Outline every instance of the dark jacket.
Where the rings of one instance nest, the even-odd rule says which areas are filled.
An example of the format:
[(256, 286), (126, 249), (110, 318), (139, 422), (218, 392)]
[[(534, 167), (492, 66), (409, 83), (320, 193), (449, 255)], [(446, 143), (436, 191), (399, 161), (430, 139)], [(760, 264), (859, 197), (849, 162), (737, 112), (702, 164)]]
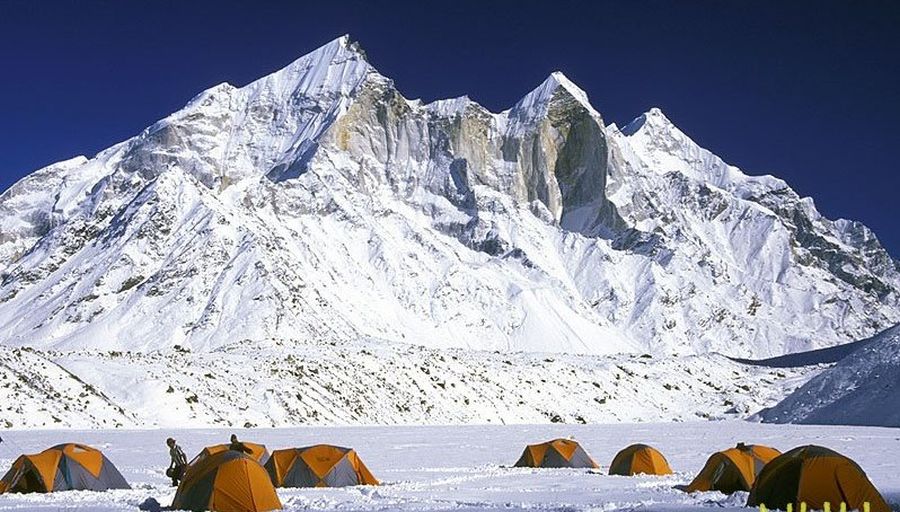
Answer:
[(237, 451), (249, 454), (251, 454), (252, 450), (242, 443), (238, 441), (237, 442), (233, 442), (229, 444), (229, 450)]
[(182, 449), (175, 443), (170, 449), (170, 456), (171, 460), (170, 467), (176, 467), (183, 466), (187, 465), (187, 460), (185, 455)]

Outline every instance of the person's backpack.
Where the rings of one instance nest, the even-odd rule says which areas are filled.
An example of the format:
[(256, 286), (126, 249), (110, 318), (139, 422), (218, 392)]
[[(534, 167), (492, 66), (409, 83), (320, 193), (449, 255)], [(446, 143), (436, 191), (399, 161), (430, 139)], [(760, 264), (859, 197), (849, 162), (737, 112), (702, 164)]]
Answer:
[(185, 472), (185, 466), (176, 466), (167, 469), (166, 472), (167, 477), (180, 480), (183, 476)]

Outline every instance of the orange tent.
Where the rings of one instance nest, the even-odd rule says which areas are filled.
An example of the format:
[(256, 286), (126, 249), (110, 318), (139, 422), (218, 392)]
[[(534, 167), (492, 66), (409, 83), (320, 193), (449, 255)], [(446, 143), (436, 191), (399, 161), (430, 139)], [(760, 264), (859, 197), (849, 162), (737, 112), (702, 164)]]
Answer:
[(638, 474), (663, 475), (672, 474), (672, 471), (666, 459), (659, 451), (652, 447), (644, 444), (633, 444), (620, 451), (614, 458), (610, 466), (609, 474), (613, 475), (632, 476)]
[(243, 452), (225, 450), (210, 455), (188, 467), (183, 480), (177, 490), (171, 508), (196, 511), (207, 510), (217, 512), (260, 512), (281, 509), (282, 505), (265, 469), (255, 460)]
[(729, 494), (739, 491), (749, 491), (759, 473), (768, 462), (780, 455), (779, 450), (761, 445), (747, 445), (740, 443), (736, 447), (715, 453), (709, 458), (701, 471), (689, 485), (683, 488), (686, 492), (705, 491), (714, 490)]
[(34, 455), (23, 455), (17, 458), (10, 469), (0, 481), (0, 494), (7, 492), (49, 492), (69, 490), (90, 490), (129, 489), (130, 487), (117, 469), (100, 451), (85, 445), (71, 443), (58, 445)]
[(571, 468), (598, 468), (597, 464), (577, 442), (567, 439), (556, 439), (551, 441), (533, 445), (528, 445), (519, 459), (515, 464), (515, 467)]
[(822, 510), (827, 502), (832, 510), (840, 509), (840, 503), (845, 503), (847, 509), (864, 510), (864, 504), (868, 503), (870, 512), (890, 512), (890, 508), (861, 468), (852, 460), (830, 449), (818, 446), (810, 445), (796, 448), (770, 461), (758, 475), (748, 497), (747, 506), (757, 507), (764, 504), (768, 509), (785, 510), (790, 503), (795, 510), (800, 510), (800, 503), (805, 503), (809, 510)]
[(335, 487), (359, 485), (379, 485), (378, 481), (363, 463), (353, 449), (321, 444), (302, 448), (293, 448), (281, 450), (275, 450), (265, 467), (274, 485), (278, 487)]

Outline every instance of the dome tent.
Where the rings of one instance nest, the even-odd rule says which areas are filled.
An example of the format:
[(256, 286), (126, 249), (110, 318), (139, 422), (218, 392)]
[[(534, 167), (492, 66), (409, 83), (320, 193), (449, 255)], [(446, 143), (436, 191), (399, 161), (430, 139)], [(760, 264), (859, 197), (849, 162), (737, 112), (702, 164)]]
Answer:
[(779, 450), (761, 445), (747, 445), (740, 443), (736, 447), (715, 453), (708, 459), (703, 468), (690, 484), (680, 488), (686, 492), (707, 491), (714, 490), (729, 494), (739, 491), (749, 491), (763, 467), (770, 461), (780, 455)]
[(103, 491), (111, 489), (131, 489), (116, 467), (98, 450), (82, 444), (69, 443), (57, 445), (35, 455), (22, 455), (15, 460), (11, 468), (0, 480), (0, 494), (7, 493), (51, 492), (70, 490), (84, 490)]
[(748, 497), (747, 506), (757, 507), (764, 504), (766, 508), (785, 510), (790, 503), (795, 510), (800, 510), (800, 504), (805, 502), (807, 509), (822, 510), (827, 502), (836, 510), (844, 503), (847, 509), (863, 510), (868, 502), (870, 512), (890, 512), (890, 508), (858, 464), (847, 457), (827, 448), (812, 445), (795, 448), (775, 458), (766, 465), (757, 477)]
[(519, 459), (514, 466), (519, 467), (562, 468), (597, 468), (598, 466), (582, 447), (575, 440), (563, 439), (556, 439), (546, 442), (527, 446)]
[(183, 479), (176, 492), (171, 508), (180, 510), (226, 512), (260, 512), (281, 509), (281, 503), (265, 469), (253, 458), (244, 453), (231, 450), (225, 450), (210, 455), (188, 467)]
[(672, 474), (672, 471), (667, 461), (661, 452), (650, 446), (643, 444), (633, 444), (620, 451), (614, 458), (610, 466), (609, 473), (611, 475), (632, 476), (637, 474), (666, 475)]
[(274, 451), (265, 468), (275, 486), (280, 487), (337, 487), (359, 485), (379, 485), (378, 481), (363, 463), (353, 449), (322, 444), (301, 448), (292, 448)]

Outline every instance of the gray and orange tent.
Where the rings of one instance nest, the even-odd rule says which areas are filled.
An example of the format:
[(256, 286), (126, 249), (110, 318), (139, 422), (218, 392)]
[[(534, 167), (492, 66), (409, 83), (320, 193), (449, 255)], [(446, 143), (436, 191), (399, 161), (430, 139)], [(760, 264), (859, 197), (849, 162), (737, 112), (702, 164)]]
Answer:
[(703, 468), (690, 484), (680, 488), (686, 492), (707, 491), (719, 491), (726, 494), (731, 494), (738, 491), (750, 491), (757, 476), (766, 464), (780, 455), (779, 451), (773, 448), (761, 445), (747, 445), (740, 442), (736, 447), (715, 453), (709, 458)]
[(843, 502), (847, 509), (864, 510), (864, 504), (868, 503), (870, 512), (890, 512), (890, 508), (858, 464), (843, 455), (824, 447), (810, 445), (795, 448), (775, 458), (766, 465), (757, 477), (748, 497), (747, 506), (757, 507), (764, 504), (766, 508), (786, 510), (788, 504), (792, 504), (794, 510), (800, 510), (800, 504), (804, 502), (809, 510), (822, 510), (828, 502), (832, 510), (838, 510)]
[(661, 475), (668, 475), (673, 473), (665, 457), (659, 451), (652, 447), (645, 444), (633, 444), (620, 451), (614, 458), (610, 466), (609, 473), (611, 475), (632, 476), (638, 474)]
[(208, 455), (188, 468), (176, 492), (171, 508), (180, 510), (226, 512), (260, 512), (281, 509), (282, 505), (265, 469), (253, 458), (242, 452), (227, 450)]
[[(269, 459), (270, 455), (265, 445), (249, 442), (241, 442), (241, 444), (251, 451), (247, 455), (257, 461), (260, 465), (264, 465)], [(229, 444), (220, 444), (205, 447), (190, 461), (189, 465), (193, 465), (214, 454), (229, 450)]]
[(70, 490), (82, 490), (103, 491), (111, 489), (131, 489), (116, 467), (98, 450), (85, 445), (71, 443), (58, 445), (33, 455), (22, 455), (15, 460), (11, 468), (0, 480), (0, 493), (11, 493), (50, 492)]
[(565, 439), (556, 439), (547, 442), (526, 446), (525, 450), (514, 466), (519, 467), (552, 468), (597, 468), (598, 466), (595, 462), (579, 444), (573, 440)]
[(353, 449), (322, 444), (306, 447), (275, 450), (265, 467), (275, 487), (336, 487), (360, 485), (379, 485), (378, 481), (363, 463)]

